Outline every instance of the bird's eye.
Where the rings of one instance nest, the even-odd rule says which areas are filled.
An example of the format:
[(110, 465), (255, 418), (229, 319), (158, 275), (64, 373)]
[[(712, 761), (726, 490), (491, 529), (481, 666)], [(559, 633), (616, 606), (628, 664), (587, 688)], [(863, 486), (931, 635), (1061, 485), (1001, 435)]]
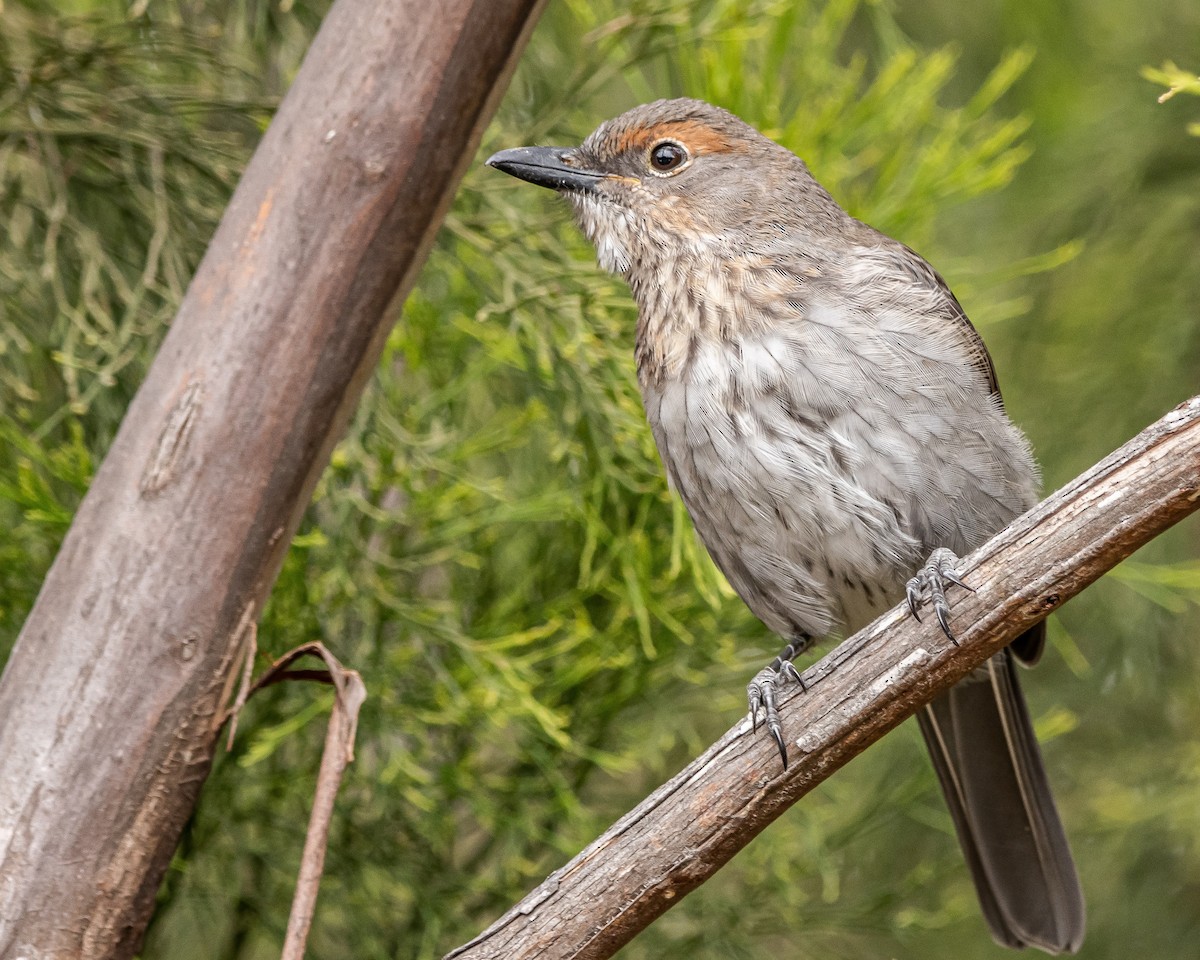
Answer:
[(655, 172), (666, 173), (675, 170), (684, 164), (688, 158), (688, 151), (680, 144), (673, 141), (662, 141), (654, 146), (650, 153), (650, 164)]

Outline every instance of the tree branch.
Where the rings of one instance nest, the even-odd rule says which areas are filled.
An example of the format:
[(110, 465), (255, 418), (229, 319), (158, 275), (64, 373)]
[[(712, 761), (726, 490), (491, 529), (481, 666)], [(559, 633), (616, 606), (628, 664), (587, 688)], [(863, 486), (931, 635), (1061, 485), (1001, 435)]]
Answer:
[(164, 342), (72, 524), (0, 680), (0, 957), (131, 957), (142, 937), (162, 875), (210, 768), (217, 732), (256, 620), (318, 478), (378, 359), (395, 314), (389, 306), (408, 292), (544, 0), (336, 1), (241, 181)]
[(948, 643), (931, 616), (918, 624), (899, 606), (844, 642), (804, 674), (806, 692), (792, 691), (783, 708), (785, 730), (803, 734), (790, 745), (790, 768), (783, 773), (774, 744), (743, 719), (687, 768), (655, 792), (478, 937), (447, 955), (447, 959), (522, 958), (593, 960), (610, 957), (652, 921), (709, 878), (792, 804), (904, 719), (1155, 536), (1200, 506), (1200, 399), (1183, 404), (1007, 528), (963, 561), (962, 571), (976, 593), (959, 592), (954, 599), (953, 623), (960, 645)]

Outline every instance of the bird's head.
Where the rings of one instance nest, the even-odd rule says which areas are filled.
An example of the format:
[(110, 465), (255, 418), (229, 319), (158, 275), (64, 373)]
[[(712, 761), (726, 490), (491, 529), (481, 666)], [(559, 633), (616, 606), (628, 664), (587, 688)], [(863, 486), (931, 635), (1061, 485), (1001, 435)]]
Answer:
[(674, 99), (645, 104), (602, 124), (578, 147), (524, 147), (502, 151), (489, 158), (487, 164), (531, 183), (555, 189), (572, 203), (581, 228), (596, 247), (601, 265), (613, 273), (626, 274), (639, 262), (732, 246), (743, 248), (782, 232), (794, 232), (805, 218), (845, 215), (810, 175), (801, 160), (729, 112), (695, 99)]

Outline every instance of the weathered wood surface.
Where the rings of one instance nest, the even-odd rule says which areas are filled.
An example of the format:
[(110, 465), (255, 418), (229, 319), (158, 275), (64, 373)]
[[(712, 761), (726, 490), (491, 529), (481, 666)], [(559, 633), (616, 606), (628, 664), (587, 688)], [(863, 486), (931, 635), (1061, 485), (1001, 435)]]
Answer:
[(245, 644), (318, 477), (375, 364), (393, 316), (388, 305), (408, 292), (543, 0), (337, 0), (248, 167), (181, 308), (61, 548), (0, 681), (0, 957), (129, 957), (141, 940), (163, 872), (210, 767), (216, 732)]
[(919, 624), (899, 607), (844, 642), (804, 674), (807, 692), (791, 687), (781, 712), (789, 744), (789, 770), (783, 773), (775, 745), (761, 730), (755, 736), (745, 719), (477, 938), (447, 955), (458, 960), (600, 960), (608, 957), (715, 872), (797, 800), (929, 700), (1154, 537), (1200, 506), (1200, 400), (1198, 396), (1175, 410), (1018, 520), (965, 560), (960, 568), (975, 594), (954, 590), (952, 624), (961, 645), (950, 644), (931, 615)]

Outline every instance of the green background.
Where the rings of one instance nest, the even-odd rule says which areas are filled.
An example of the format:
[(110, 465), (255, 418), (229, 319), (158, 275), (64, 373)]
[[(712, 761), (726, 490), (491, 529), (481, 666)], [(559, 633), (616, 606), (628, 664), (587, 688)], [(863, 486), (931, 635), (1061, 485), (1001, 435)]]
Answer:
[[(357, 754), (338, 804), (309, 957), (434, 958), (474, 934), (742, 716), (745, 681), (778, 646), (716, 574), (664, 484), (636, 393), (631, 354), (634, 311), (622, 283), (602, 275), (560, 201), (524, 188), (474, 163), (348, 434), (335, 451), (263, 618), (261, 659), (318, 638), (367, 681)], [(1011, 415), (1029, 433), (1053, 490), (1195, 391), (1200, 360), (1200, 138), (1189, 135), (1200, 101), (1183, 94), (1163, 105), (1141, 71), (1169, 60), (1200, 70), (1200, 9), (1193, 0), (1011, 2), (551, 2), (479, 152), (530, 143), (577, 142), (600, 121), (646, 99), (687, 93), (723, 104), (799, 153), (848, 210), (922, 251), (943, 273), (991, 346)], [(0, 652), (9, 650), (71, 517), (141, 378), (246, 161), (325, 10), (307, 1), (5, 3), (0, 12), (0, 396)], [(1200, 938), (1200, 690), (1195, 654), (1200, 577), (1194, 520), (1161, 538), (1050, 619), (1051, 651), (1025, 684), (1090, 904), (1086, 958), (1194, 958)], [(988, 937), (916, 730), (906, 724), (790, 811), (713, 879), (626, 948), (621, 957), (1001, 958)], [(164, 885), (144, 957), (255, 958), (278, 955), (330, 699), (322, 689), (288, 684), (254, 698), (232, 753), (220, 757)]]

